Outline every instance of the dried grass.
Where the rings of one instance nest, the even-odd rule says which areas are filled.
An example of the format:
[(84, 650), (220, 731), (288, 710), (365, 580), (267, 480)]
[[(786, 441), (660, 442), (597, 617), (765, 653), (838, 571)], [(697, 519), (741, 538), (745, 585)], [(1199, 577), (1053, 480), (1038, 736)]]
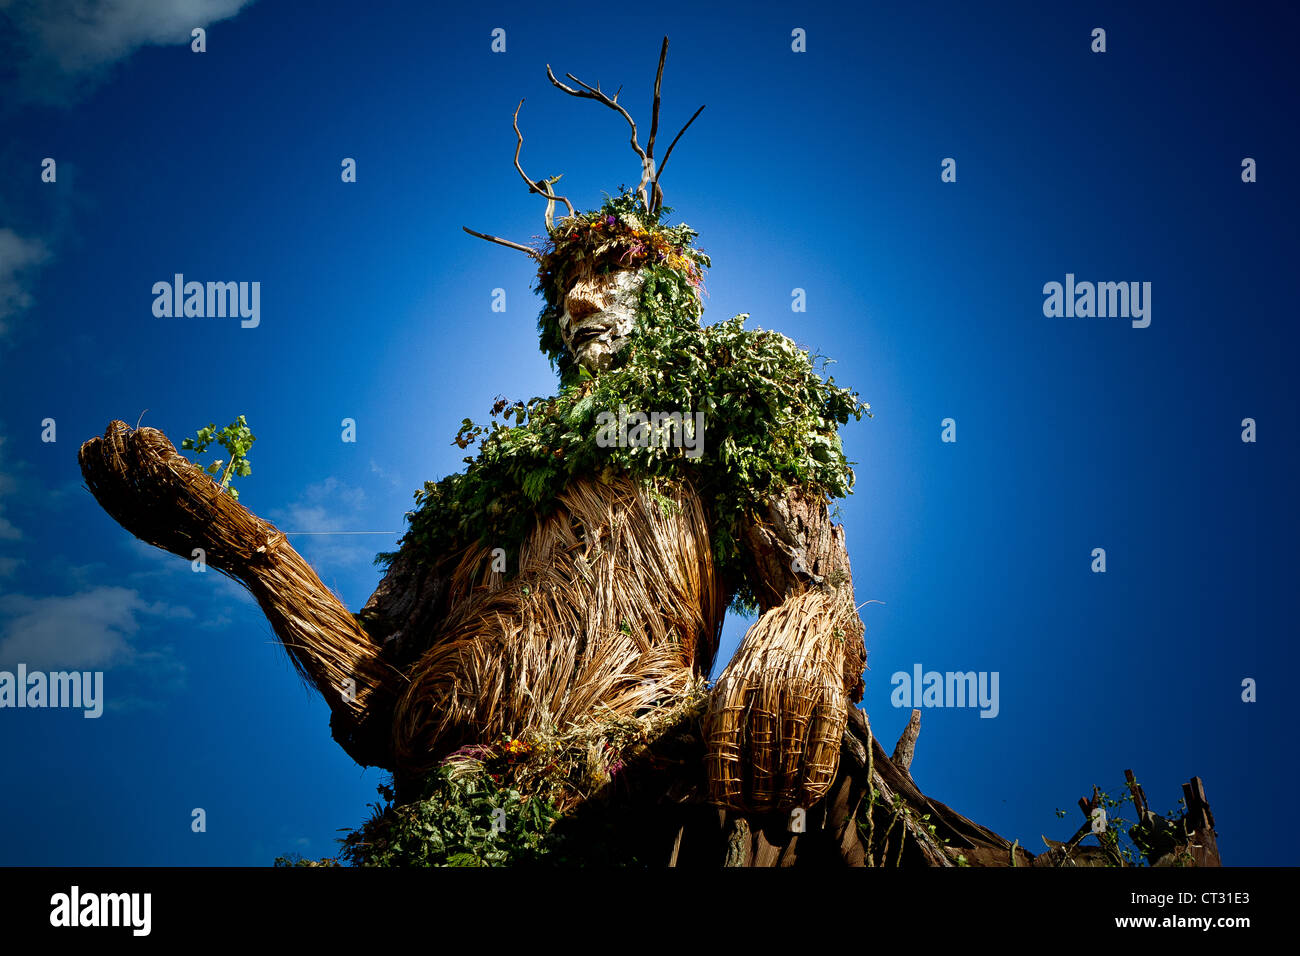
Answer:
[(697, 495), (685, 483), (663, 483), (657, 493), (624, 478), (609, 482), (577, 481), (559, 497), (557, 509), (539, 523), (520, 548), (519, 573), (508, 581), (488, 571), (474, 588), (474, 570), (490, 566), (491, 542), (468, 552), (453, 575), (451, 614), (438, 636), (413, 669), (411, 685), (398, 703), (393, 726), (398, 763), (406, 770), (430, 769), (444, 755), (467, 743), (519, 737), (544, 727), (565, 728), (597, 714), (629, 717), (683, 693), (700, 674), (708, 674), (715, 652), (726, 601), (714, 573), (708, 524)]
[[(607, 792), (625, 766), (630, 765), (662, 740), (681, 732), (698, 735), (698, 722), (708, 710), (709, 689), (704, 678), (696, 676), (673, 696), (657, 700), (654, 707), (636, 716), (601, 710), (561, 728), (543, 724), (524, 733), (518, 740), (520, 756), (508, 762), (508, 782), (523, 793), (547, 798), (563, 813), (601, 793)], [(456, 752), (442, 763), (453, 773), (484, 773), (487, 769), (485, 761), (494, 760), (493, 766), (500, 767), (502, 748), (471, 746)]]

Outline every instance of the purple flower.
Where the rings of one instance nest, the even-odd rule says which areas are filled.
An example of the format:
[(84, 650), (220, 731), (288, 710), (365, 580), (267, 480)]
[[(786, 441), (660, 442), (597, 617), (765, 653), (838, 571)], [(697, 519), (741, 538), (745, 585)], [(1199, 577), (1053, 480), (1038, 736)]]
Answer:
[(462, 747), (448, 756), (443, 762), (445, 764), (457, 758), (468, 758), (482, 760), (490, 758), (493, 754), (493, 748), (489, 746), (480, 744), (471, 744)]
[(606, 221), (607, 225), (611, 227), (615, 226), (616, 220), (613, 215), (608, 215)]

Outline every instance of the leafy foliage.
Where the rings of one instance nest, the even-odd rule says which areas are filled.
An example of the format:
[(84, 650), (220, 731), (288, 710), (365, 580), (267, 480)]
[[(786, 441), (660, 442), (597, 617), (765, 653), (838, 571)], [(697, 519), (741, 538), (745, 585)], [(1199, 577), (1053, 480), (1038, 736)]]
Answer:
[(381, 786), (379, 792), (391, 802), (374, 805), (375, 814), (361, 829), (342, 838), (342, 858), (355, 866), (506, 866), (542, 862), (549, 848), (549, 831), (559, 815), (552, 804), (543, 798), (525, 796), (475, 761), (451, 761), (426, 778), (422, 799), (399, 805), (392, 804), (392, 789)]
[[(753, 607), (753, 591), (738, 562), (740, 523), (746, 510), (795, 485), (835, 499), (851, 493), (854, 477), (838, 436), (838, 426), (870, 412), (856, 394), (819, 375), (812, 357), (778, 332), (744, 329), (745, 313), (713, 326), (700, 327), (699, 269), (708, 259), (679, 250), (640, 264), (645, 280), (640, 294), (637, 330), (609, 369), (594, 377), (580, 365), (563, 363), (559, 396), (512, 402), (498, 398), (487, 427), (465, 419), (453, 443), (464, 449), (478, 444), (478, 456), (464, 458), (469, 468), (419, 489), (406, 540), (431, 563), (479, 541), (514, 552), (535, 520), (553, 507), (555, 496), (575, 478), (630, 475), (651, 485), (662, 480), (690, 479), (710, 509), (715, 525), (715, 557), (741, 609)], [(621, 412), (703, 413), (702, 454), (695, 458), (666, 442), (639, 447), (602, 447), (598, 439), (602, 413), (617, 417)], [(600, 214), (622, 223), (635, 215), (624, 196), (583, 219), (584, 228), (566, 251), (597, 258), (614, 254), (600, 237)], [(543, 345), (554, 349), (551, 325), (566, 267), (557, 260), (542, 268), (556, 283), (543, 287), (549, 304), (542, 315)], [(694, 231), (683, 225), (661, 232), (672, 243), (689, 241)], [(392, 553), (379, 555), (378, 563), (392, 560)]]
[[(1184, 818), (1186, 803), (1182, 797), (1178, 801), (1180, 809), (1167, 811), (1163, 816), (1153, 814), (1149, 821), (1154, 825), (1149, 828), (1136, 819), (1130, 820), (1121, 814), (1125, 813), (1125, 804), (1129, 804), (1135, 818), (1139, 817), (1131, 789), (1118, 797), (1098, 788), (1096, 792), (1097, 804), (1105, 813), (1105, 830), (1090, 833), (1104, 852), (1108, 865), (1119, 866), (1144, 867), (1180, 846), (1183, 850), (1174, 856), (1173, 865), (1184, 865), (1192, 860), (1187, 845), (1193, 836), (1187, 830)], [(1056, 808), (1057, 818), (1064, 818), (1067, 814), (1065, 810)]]
[(299, 854), (291, 853), (284, 856), (277, 857), (272, 864), (277, 868), (324, 867), (336, 867), (340, 865), (335, 858), (324, 858), (317, 860), (303, 857)]
[(230, 460), (216, 459), (205, 467), (205, 471), (214, 476), (220, 473), (219, 484), (233, 499), (238, 499), (238, 492), (232, 485), (232, 477), (246, 477), (251, 475), (251, 467), (247, 454), (251, 445), (256, 439), (248, 426), (244, 415), (240, 415), (234, 422), (219, 431), (211, 424), (199, 430), (194, 437), (182, 439), (181, 448), (194, 451), (198, 455), (203, 454), (214, 440), (227, 451)]

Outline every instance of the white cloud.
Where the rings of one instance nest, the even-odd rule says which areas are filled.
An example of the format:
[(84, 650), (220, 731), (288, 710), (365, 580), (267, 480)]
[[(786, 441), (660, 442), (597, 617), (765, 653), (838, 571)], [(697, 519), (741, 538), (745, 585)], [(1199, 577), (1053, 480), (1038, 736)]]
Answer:
[(291, 535), (290, 540), (296, 549), (315, 564), (365, 565), (373, 562), (377, 536), (327, 532), (350, 532), (376, 530), (363, 526), (362, 512), (366, 497), (363, 489), (347, 485), (332, 476), (323, 481), (307, 486), (297, 500), (286, 508), (273, 511), (272, 516), (277, 526), (285, 532), (311, 532)]
[(384, 480), (390, 485), (394, 487), (399, 487), (401, 483), (398, 475), (380, 466), (374, 459), (370, 459), (369, 464), (370, 472), (375, 475)]
[(5, 457), (3, 449), (6, 438), (0, 434), (0, 541), (10, 541), (19, 540), (22, 536), (21, 531), (6, 518), (4, 513), (6, 505), (5, 498), (13, 493), (16, 487), (16, 481), (12, 475), (3, 470)]
[(241, 583), (211, 568), (201, 574), (194, 572), (191, 560), (177, 556), (132, 537), (123, 537), (124, 547), (149, 569), (133, 571), (127, 575), (127, 580), (150, 594), (163, 587), (174, 601), (178, 598), (192, 603), (199, 628), (221, 630), (233, 624), (232, 609), (256, 609), (257, 605), (251, 594)]
[(12, 229), (0, 227), (0, 338), (4, 337), (8, 329), (9, 322), (30, 307), (34, 301), (30, 289), (36, 268), (46, 263), (50, 256), (49, 250), (41, 240), (21, 237)]
[(281, 529), (288, 531), (313, 531), (318, 532), (356, 530), (355, 523), (365, 499), (364, 489), (346, 485), (333, 476), (322, 481), (307, 486), (296, 501), (286, 508), (276, 512), (277, 516), (281, 516)]
[(18, 65), (28, 97), (47, 102), (66, 102), (95, 84), (111, 66), (146, 45), (190, 45), (191, 30), (231, 18), (253, 0), (0, 0), (0, 13), (7, 15), (15, 29), (9, 56)]
[(133, 642), (144, 617), (164, 620), (193, 617), (192, 611), (158, 602), (147, 602), (133, 589), (102, 586), (65, 596), (33, 597), (22, 595), (0, 595), (0, 615), (8, 619), (0, 636), (0, 667), (24, 662), (31, 668), (74, 668), (105, 669), (126, 665), (175, 669), (170, 650), (166, 648), (139, 649)]

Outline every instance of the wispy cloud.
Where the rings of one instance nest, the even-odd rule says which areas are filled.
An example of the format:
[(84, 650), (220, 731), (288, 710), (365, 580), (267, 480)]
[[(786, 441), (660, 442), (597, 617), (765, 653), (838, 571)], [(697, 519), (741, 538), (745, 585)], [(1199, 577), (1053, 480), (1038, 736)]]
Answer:
[(38, 597), (22, 595), (0, 595), (0, 617), (7, 619), (0, 634), (0, 666), (23, 662), (34, 668), (75, 668), (108, 669), (120, 666), (136, 666), (174, 670), (176, 666), (169, 647), (141, 647), (133, 641), (141, 627), (141, 618), (151, 618), (157, 621), (193, 618), (192, 611), (160, 602), (148, 602), (134, 589), (103, 586), (69, 595)]
[(384, 468), (377, 463), (374, 459), (370, 459), (369, 464), (370, 472), (386, 482), (393, 487), (400, 487), (402, 483), (399, 475)]
[(6, 470), (6, 456), (4, 450), (5, 436), (0, 435), (0, 541), (15, 541), (21, 539), (23, 533), (4, 515), (7, 503), (6, 498), (14, 493), (17, 483), (11, 472)]
[(272, 512), (272, 517), (280, 529), (289, 532), (309, 532), (290, 536), (292, 545), (317, 566), (329, 565), (354, 567), (369, 565), (374, 559), (376, 536), (351, 534), (356, 531), (384, 530), (367, 527), (362, 515), (366, 499), (365, 491), (331, 477), (306, 487), (298, 499), (285, 508)]
[(198, 626), (210, 630), (219, 630), (231, 625), (234, 620), (231, 611), (240, 608), (256, 608), (256, 601), (243, 585), (210, 567), (201, 575), (194, 573), (191, 560), (177, 556), (132, 537), (124, 537), (124, 545), (147, 569), (133, 571), (126, 577), (130, 583), (149, 593), (157, 593), (161, 588), (172, 603), (183, 602), (193, 605)]
[(329, 532), (355, 530), (359, 512), (365, 501), (364, 489), (347, 485), (332, 476), (323, 481), (308, 485), (296, 500), (287, 507), (276, 512), (282, 529), (288, 531), (302, 531)]
[(56, 104), (67, 104), (95, 87), (113, 65), (146, 45), (189, 45), (192, 30), (233, 17), (253, 0), (0, 0), (0, 20), (7, 17), (11, 25), (10, 39), (0, 46), (0, 58), (9, 61), (18, 76), (20, 93), (28, 100)]
[[(10, 228), (0, 228), (0, 340), (5, 337), (13, 320), (31, 307), (34, 302), (31, 288), (37, 269), (49, 261), (50, 253), (45, 243), (38, 239), (23, 237)], [(0, 0), (0, 10), (4, 3)]]

